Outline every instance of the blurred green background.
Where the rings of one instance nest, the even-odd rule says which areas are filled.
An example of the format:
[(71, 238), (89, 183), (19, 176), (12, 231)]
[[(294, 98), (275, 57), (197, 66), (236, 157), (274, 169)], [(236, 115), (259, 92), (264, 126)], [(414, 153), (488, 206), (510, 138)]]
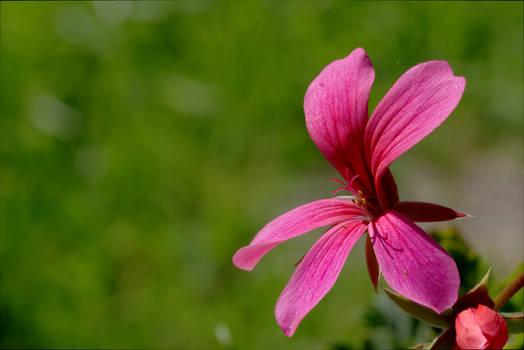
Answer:
[(366, 49), (377, 71), (370, 103), (370, 111), (399, 76), (412, 65), (435, 58), (449, 61), (456, 75), (466, 76), (468, 86), (461, 102), (450, 118), (434, 133), (411, 150), (392, 167), (402, 199), (433, 201), (473, 214), (477, 218), (460, 223), (465, 240), (494, 267), (495, 278), (502, 282), (522, 259), (523, 59), (522, 2), (469, 2), (221, 1), (1, 2), (0, 111), (1, 347), (174, 348), (178, 349), (361, 348), (411, 345), (429, 340), (431, 329), (418, 326), (381, 295), (374, 294), (365, 269), (362, 241), (356, 245), (333, 290), (303, 321), (293, 339), (284, 336), (273, 318), (274, 304), (294, 270), (294, 264), (321, 234), (320, 230), (282, 245), (268, 254), (251, 274), (234, 268), (230, 258), (270, 219), (305, 202), (331, 196), (337, 185), (327, 180), (336, 174), (309, 138), (303, 119), (302, 101), (307, 86), (325, 65), (360, 46)]

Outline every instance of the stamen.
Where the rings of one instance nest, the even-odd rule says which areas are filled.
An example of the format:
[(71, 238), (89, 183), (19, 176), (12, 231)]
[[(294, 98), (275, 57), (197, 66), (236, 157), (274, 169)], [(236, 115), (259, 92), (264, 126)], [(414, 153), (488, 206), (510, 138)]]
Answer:
[(335, 181), (342, 185), (342, 186), (347, 187), (347, 185), (342, 181), (336, 178), (332, 178), (329, 180), (334, 181)]
[(334, 191), (334, 194), (338, 194), (336, 193), (343, 190), (348, 190), (344, 187), (341, 187), (337, 189)]
[[(362, 191), (361, 190), (357, 190), (353, 185), (354, 181), (361, 175), (356, 174), (358, 175), (353, 176), (349, 182), (349, 184), (347, 184), (340, 180), (336, 178), (331, 178), (330, 180), (338, 183), (342, 185), (342, 187), (335, 190), (334, 193), (335, 194), (342, 190), (346, 190), (352, 193), (358, 200), (362, 200), (364, 199), (364, 195)], [(346, 168), (345, 174), (346, 172), (345, 180), (347, 181), (349, 174), (349, 169)], [(357, 202), (354, 202), (360, 206), (360, 202), (356, 203)], [(365, 205), (365, 201), (361, 203), (363, 204), (361, 205)]]
[(357, 191), (354, 185), (353, 185), (356, 179), (361, 176), (357, 174), (349, 181), (349, 185), (347, 186), (349, 189), (357, 198), (362, 199), (363, 195), (362, 191), (358, 190)]
[(360, 177), (358, 174), (354, 176), (350, 181), (350, 186), (353, 187), (353, 182), (359, 177)]
[(336, 178), (329, 179), (338, 183), (343, 187), (337, 188), (334, 192), (336, 195), (339, 191), (346, 190), (352, 193), (354, 197), (350, 196), (345, 196), (349, 201), (349, 199), (361, 209), (363, 214), (368, 218), (372, 218), (376, 216), (375, 211), (376, 200), (372, 197), (369, 201), (365, 196), (363, 190), (357, 190), (360, 186), (356, 187), (354, 182), (361, 176), (357, 174), (349, 180), (349, 169), (346, 167), (345, 172), (344, 180), (349, 182), (347, 184), (343, 181)]

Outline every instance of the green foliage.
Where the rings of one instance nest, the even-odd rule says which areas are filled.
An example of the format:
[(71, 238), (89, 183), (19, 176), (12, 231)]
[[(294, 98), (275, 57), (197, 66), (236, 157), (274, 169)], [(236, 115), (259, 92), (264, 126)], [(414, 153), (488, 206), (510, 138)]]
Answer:
[[(368, 51), (377, 71), (370, 107), (374, 106), (397, 78), (413, 64), (432, 59), (448, 59), (456, 73), (468, 77), (467, 97), (438, 134), (411, 150), (416, 155), (427, 158), (443, 169), (452, 169), (463, 161), (455, 153), (460, 145), (462, 158), (501, 140), (520, 139), (522, 122), (522, 3), (486, 3), (294, 1), (135, 1), (59, 2), (1, 2), (0, 79), (0, 170), (1, 347), (13, 348), (154, 348), (294, 349), (335, 347), (364, 348), (411, 345), (431, 338), (388, 300), (377, 304), (365, 269), (362, 241), (355, 247), (334, 289), (302, 323), (292, 340), (284, 336), (273, 318), (274, 303), (293, 271), (293, 265), (314, 242), (315, 233), (295, 240), (271, 252), (251, 274), (233, 268), (230, 257), (271, 218), (304, 202), (329, 196), (332, 189), (327, 179), (334, 174), (306, 134), (301, 103), (308, 84), (325, 65), (360, 45)], [(460, 272), (478, 270), (478, 263), (458, 247)], [(463, 275), (466, 289), (480, 275)]]
[(396, 305), (409, 314), (413, 317), (430, 325), (438, 328), (445, 329), (451, 327), (451, 322), (443, 315), (438, 313), (433, 310), (414, 302), (413, 301), (402, 296), (389, 289), (386, 288), (385, 291), (388, 296)]

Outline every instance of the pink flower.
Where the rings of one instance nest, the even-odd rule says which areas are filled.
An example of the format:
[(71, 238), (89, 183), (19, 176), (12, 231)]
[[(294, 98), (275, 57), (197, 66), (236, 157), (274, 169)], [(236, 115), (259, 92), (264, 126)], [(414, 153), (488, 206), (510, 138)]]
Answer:
[(268, 251), (282, 242), (322, 226), (333, 225), (313, 246), (302, 260), (276, 304), (275, 315), (278, 323), (287, 336), (293, 335), (299, 323), (333, 286), (350, 251), (359, 237), (368, 231), (366, 255), (371, 278), (375, 289), (381, 273), (390, 286), (399, 293), (438, 312), (448, 309), (457, 299), (460, 280), (456, 265), (451, 257), (413, 221), (441, 221), (466, 216), (451, 209), (429, 203), (411, 202), (399, 202), (396, 184), (388, 167), (393, 161), (439, 126), (455, 108), (461, 98), (465, 85), (464, 77), (455, 77), (448, 63), (443, 61), (431, 61), (412, 67), (398, 80), (382, 100), (368, 120), (368, 97), (374, 78), (374, 70), (370, 60), (362, 48), (357, 48), (350, 55), (327, 66), (311, 84), (306, 92), (304, 106), (307, 128), (313, 140), (323, 154), (343, 177), (341, 190), (349, 190), (355, 197), (341, 197), (315, 201), (287, 212), (269, 223), (257, 234), (249, 245), (238, 250), (233, 258), (233, 263), (239, 268), (250, 271)]
[(479, 304), (476, 309), (471, 307), (459, 313), (455, 320), (456, 344), (458, 349), (502, 349), (505, 345), (508, 338), (508, 328), (506, 323), (502, 316), (495, 311), (485, 305)]

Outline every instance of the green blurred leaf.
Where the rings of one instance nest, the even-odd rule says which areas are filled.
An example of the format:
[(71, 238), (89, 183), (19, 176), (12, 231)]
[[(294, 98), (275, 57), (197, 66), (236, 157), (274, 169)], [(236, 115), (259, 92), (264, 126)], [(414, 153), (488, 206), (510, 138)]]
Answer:
[(443, 316), (428, 308), (406, 298), (400, 295), (389, 289), (385, 288), (384, 290), (390, 299), (402, 309), (414, 317), (422, 321), (427, 323), (432, 326), (444, 329), (449, 328), (451, 325), (450, 321)]

